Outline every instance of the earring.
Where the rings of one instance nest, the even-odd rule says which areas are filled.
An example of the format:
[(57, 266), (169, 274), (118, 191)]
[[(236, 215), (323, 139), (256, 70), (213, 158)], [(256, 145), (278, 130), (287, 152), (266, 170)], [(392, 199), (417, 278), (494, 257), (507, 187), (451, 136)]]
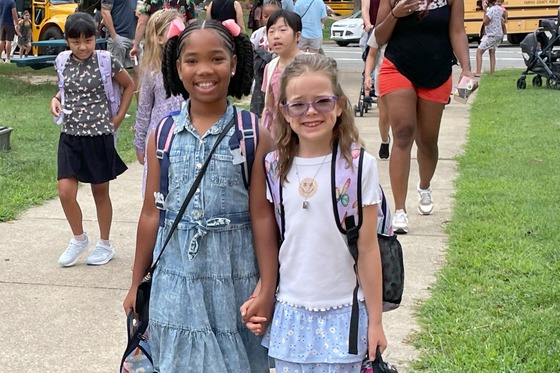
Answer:
[(231, 73), (231, 76), (234, 76), (235, 74), (235, 73), (233, 70)]

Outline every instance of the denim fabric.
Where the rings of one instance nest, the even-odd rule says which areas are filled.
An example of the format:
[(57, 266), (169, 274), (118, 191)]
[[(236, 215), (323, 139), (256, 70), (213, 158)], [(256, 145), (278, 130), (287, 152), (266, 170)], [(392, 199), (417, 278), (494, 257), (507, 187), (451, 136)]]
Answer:
[[(168, 373), (246, 372), (257, 373), (269, 373), (267, 350), (260, 345), (260, 339), (249, 332), (241, 320), (239, 308), (252, 292), (258, 279), (258, 269), (253, 247), (248, 208), (248, 193), (244, 186), (240, 166), (234, 166), (228, 144), (233, 128), (220, 144), (212, 158), (205, 175), (164, 253), (154, 274), (150, 306), (150, 340), (156, 371)], [(202, 136), (197, 134), (188, 117), (189, 104), (185, 106), (177, 122), (176, 135), (170, 150), (169, 193), (165, 202), (166, 214), (165, 226), (160, 228), (154, 253), (156, 257), (199, 168), (203, 164), (217, 137), (233, 116), (233, 108), (229, 103), (226, 113)]]

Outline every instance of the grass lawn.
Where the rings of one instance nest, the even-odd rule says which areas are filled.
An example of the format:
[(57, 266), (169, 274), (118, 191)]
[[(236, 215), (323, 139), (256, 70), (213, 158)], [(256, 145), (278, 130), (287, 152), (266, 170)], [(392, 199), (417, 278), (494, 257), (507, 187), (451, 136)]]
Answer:
[(448, 226), (449, 242), (446, 265), (437, 276), (432, 295), (419, 311), (422, 330), (414, 340), (422, 352), (416, 368), (421, 371), (443, 372), (560, 372), (560, 318), (559, 295), (560, 251), (559, 196), (560, 174), (558, 170), (560, 127), (558, 108), (560, 92), (530, 86), (525, 90), (516, 90), (515, 82), (520, 71), (499, 71), (494, 76), (484, 77), (471, 111), (471, 124), (465, 153), (459, 159), (453, 219)]
[[(34, 71), (29, 68), (19, 68), (15, 66), (0, 65), (0, 108), (0, 126), (12, 127), (10, 151), (0, 152), (0, 221), (14, 220), (22, 211), (31, 206), (41, 204), (57, 195), (56, 184), (56, 166), (57, 147), (60, 128), (54, 124), (49, 110), (51, 98), (57, 90), (56, 83), (52, 82), (37, 84), (31, 84), (23, 77), (27, 74), (55, 77), (54, 69), (46, 69)], [(136, 159), (132, 145), (133, 133), (130, 129), (135, 112), (136, 104), (134, 100), (129, 111), (132, 117), (124, 120), (119, 134), (118, 149), (121, 156), (127, 163)]]

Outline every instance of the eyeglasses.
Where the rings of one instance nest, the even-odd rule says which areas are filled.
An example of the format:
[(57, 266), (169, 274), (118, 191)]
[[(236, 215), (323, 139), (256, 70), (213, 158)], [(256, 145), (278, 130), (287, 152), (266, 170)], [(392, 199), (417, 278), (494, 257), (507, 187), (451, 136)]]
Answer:
[(322, 97), (313, 102), (293, 102), (283, 105), (284, 109), (289, 116), (293, 118), (298, 118), (306, 115), (310, 107), (313, 107), (316, 112), (321, 113), (327, 113), (333, 111), (338, 98), (337, 96), (325, 96), (327, 97)]

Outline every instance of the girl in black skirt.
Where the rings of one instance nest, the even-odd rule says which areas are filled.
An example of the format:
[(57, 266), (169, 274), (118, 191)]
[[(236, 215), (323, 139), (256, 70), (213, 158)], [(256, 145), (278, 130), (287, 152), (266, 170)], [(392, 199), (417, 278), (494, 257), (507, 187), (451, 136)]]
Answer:
[(123, 120), (132, 98), (135, 89), (133, 81), (117, 59), (111, 56), (111, 68), (113, 79), (123, 88), (122, 101), (117, 114), (111, 118), (95, 51), (96, 26), (93, 18), (89, 14), (77, 12), (68, 17), (65, 26), (66, 39), (72, 53), (64, 66), (64, 96), (59, 91), (51, 101), (51, 113), (58, 118), (64, 112), (58, 150), (58, 192), (61, 204), (74, 236), (59, 259), (59, 264), (66, 267), (74, 265), (81, 254), (87, 250), (89, 243), (88, 235), (83, 231), (82, 212), (76, 198), (79, 182), (90, 183), (95, 202), (100, 233), (100, 239), (87, 260), (88, 265), (102, 265), (107, 263), (116, 255), (109, 238), (112, 219), (112, 206), (109, 194), (109, 182), (128, 169), (116, 151), (114, 134)]

